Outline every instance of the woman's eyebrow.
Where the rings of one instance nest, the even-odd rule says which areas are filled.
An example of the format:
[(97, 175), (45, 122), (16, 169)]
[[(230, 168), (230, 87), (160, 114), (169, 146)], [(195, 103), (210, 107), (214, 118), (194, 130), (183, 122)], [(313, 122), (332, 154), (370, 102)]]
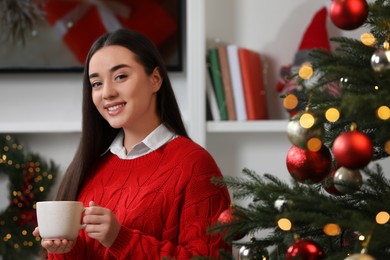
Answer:
[[(112, 67), (112, 68), (108, 71), (113, 72), (121, 68), (127, 67), (130, 68), (130, 66), (125, 64), (119, 64), (117, 65)], [(100, 76), (99, 75), (98, 73), (91, 73), (89, 76), (90, 79), (96, 77)]]

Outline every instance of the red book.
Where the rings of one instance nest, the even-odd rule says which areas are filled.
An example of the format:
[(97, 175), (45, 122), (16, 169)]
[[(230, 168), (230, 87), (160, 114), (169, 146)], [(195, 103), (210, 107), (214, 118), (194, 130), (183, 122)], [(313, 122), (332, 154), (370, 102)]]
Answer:
[(247, 120), (259, 120), (268, 118), (266, 95), (264, 85), (263, 72), (261, 58), (260, 54), (257, 52), (243, 48), (238, 49), (239, 60), (241, 68), (242, 81), (246, 108), (247, 114)]

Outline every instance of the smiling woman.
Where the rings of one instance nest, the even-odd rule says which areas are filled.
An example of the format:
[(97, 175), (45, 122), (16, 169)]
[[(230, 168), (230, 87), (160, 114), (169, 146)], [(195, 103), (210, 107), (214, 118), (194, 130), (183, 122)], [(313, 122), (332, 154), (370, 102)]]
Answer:
[[(83, 202), (85, 209), (83, 221), (86, 226), (79, 234), (77, 240), (57, 239), (43, 239), (41, 244), (48, 254), (48, 259), (159, 259), (164, 258), (189, 259), (195, 256), (218, 257), (220, 249), (232, 250), (223, 240), (221, 235), (209, 234), (208, 227), (218, 220), (219, 215), (230, 206), (230, 198), (226, 187), (219, 187), (211, 182), (211, 177), (222, 178), (222, 174), (214, 160), (206, 150), (190, 139), (186, 131), (164, 62), (155, 45), (144, 35), (128, 29), (120, 29), (114, 32), (106, 34), (96, 40), (88, 53), (84, 71), (83, 88), (83, 121), (80, 143), (74, 158), (64, 176), (57, 195), (57, 200), (77, 200)], [(38, 227), (33, 234), (39, 236)]]
[(148, 1), (108, 0), (86, 1), (78, 0), (74, 1), (62, 0), (26, 0), (24, 1), (4, 1), (0, 11), (5, 14), (0, 21), (2, 46), (0, 50), (0, 71), (81, 71), (90, 46), (98, 37), (107, 32), (111, 32), (120, 28), (129, 28), (141, 32), (150, 38), (160, 51), (169, 70), (182, 71), (182, 60), (184, 12), (184, 1), (176, 0), (154, 0)]

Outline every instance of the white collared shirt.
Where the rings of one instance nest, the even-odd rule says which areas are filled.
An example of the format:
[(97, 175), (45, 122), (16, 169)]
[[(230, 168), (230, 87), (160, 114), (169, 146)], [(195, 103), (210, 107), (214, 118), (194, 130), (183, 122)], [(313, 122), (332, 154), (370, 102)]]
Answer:
[(126, 150), (123, 144), (124, 142), (124, 135), (123, 131), (120, 131), (113, 141), (108, 150), (122, 159), (134, 159), (144, 155), (159, 148), (171, 140), (176, 137), (176, 134), (169, 130), (164, 124), (161, 124), (140, 142), (132, 147), (130, 151), (126, 155)]

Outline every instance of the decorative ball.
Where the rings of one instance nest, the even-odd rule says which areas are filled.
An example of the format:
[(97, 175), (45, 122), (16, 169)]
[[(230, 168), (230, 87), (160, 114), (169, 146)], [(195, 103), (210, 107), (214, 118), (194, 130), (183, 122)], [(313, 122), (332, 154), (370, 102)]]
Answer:
[(372, 69), (376, 72), (382, 72), (389, 71), (390, 69), (390, 49), (378, 48), (374, 53), (371, 58), (371, 63)]
[(366, 20), (368, 16), (368, 3), (364, 0), (332, 0), (330, 6), (329, 14), (332, 22), (339, 28), (345, 30), (353, 30), (361, 26)]
[(349, 256), (344, 260), (375, 260), (375, 258), (367, 254), (353, 254)]
[(356, 130), (341, 133), (335, 140), (332, 147), (332, 151), (336, 161), (341, 166), (351, 169), (358, 169), (364, 167), (371, 161), (373, 154), (373, 146), (371, 141), (369, 137), (365, 134)]
[(229, 207), (229, 208), (225, 210), (220, 214), (218, 218), (218, 222), (222, 223), (224, 224), (229, 223), (237, 219), (237, 217), (233, 215), (233, 213), (235, 209), (234, 207)]
[(287, 168), (292, 177), (298, 181), (303, 183), (306, 182), (317, 183), (323, 180), (330, 172), (332, 164), (332, 159), (331, 154), (328, 148), (323, 145), (319, 151), (315, 152), (303, 149), (296, 146), (292, 146), (288, 151), (286, 160)]
[(359, 170), (353, 170), (343, 167), (341, 167), (335, 172), (333, 180), (334, 182), (334, 186), (337, 190), (343, 194), (350, 194), (358, 190), (362, 185), (363, 181), (362, 176)]
[[(238, 218), (235, 214), (234, 216), (234, 211), (236, 210), (234, 206), (232, 206), (222, 212), (219, 216), (217, 220), (219, 223), (224, 224), (228, 224), (238, 219)], [(240, 234), (236, 234), (233, 238), (233, 240), (239, 240), (243, 238), (246, 234), (244, 233), (238, 233)], [(229, 228), (224, 232), (229, 232)], [(222, 233), (223, 235), (223, 232)]]
[(267, 260), (269, 259), (269, 255), (268, 251), (262, 248), (248, 247), (244, 245), (239, 249), (238, 256), (238, 260), (253, 260), (258, 259), (263, 260)]
[(324, 135), (324, 128), (322, 124), (316, 124), (312, 127), (310, 128), (306, 128), (302, 127), (299, 121), (300, 120), (292, 120), (288, 123), (287, 128), (287, 135), (290, 142), (294, 145), (298, 147), (303, 149), (307, 149), (307, 144), (310, 139), (315, 138), (322, 139)]
[(321, 182), (323, 183), (321, 183), (324, 190), (331, 195), (338, 196), (344, 195), (344, 194), (337, 190), (334, 184), (334, 175), (336, 171), (334, 169), (334, 171)]
[(316, 242), (308, 240), (297, 240), (293, 245), (288, 248), (286, 255), (286, 260), (300, 259), (309, 260), (317, 260), (324, 259), (325, 257), (324, 253), (321, 247)]

